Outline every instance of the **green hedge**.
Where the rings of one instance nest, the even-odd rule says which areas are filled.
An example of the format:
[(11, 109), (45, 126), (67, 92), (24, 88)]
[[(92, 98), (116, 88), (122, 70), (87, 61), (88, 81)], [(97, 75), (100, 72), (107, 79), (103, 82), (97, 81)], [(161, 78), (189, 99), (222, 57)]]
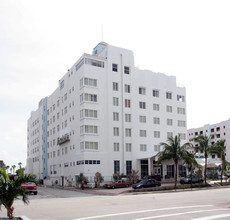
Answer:
[[(130, 192), (145, 192), (158, 191), (173, 190), (174, 190), (174, 186), (164, 186), (160, 187), (151, 188), (135, 189), (128, 191)], [(199, 184), (201, 185), (197, 184), (196, 185), (194, 184), (193, 183), (192, 188), (210, 187), (212, 186), (208, 184), (204, 185), (206, 184)], [(176, 189), (190, 189), (191, 187), (191, 185), (178, 185)], [(230, 183), (229, 184), (230, 186)]]

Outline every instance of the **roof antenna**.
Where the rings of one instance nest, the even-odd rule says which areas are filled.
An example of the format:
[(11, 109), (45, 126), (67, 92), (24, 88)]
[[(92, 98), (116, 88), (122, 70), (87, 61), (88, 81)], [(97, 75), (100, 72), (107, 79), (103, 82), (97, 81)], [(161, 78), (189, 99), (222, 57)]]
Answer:
[(101, 35), (102, 43), (103, 41), (103, 23), (102, 26)]

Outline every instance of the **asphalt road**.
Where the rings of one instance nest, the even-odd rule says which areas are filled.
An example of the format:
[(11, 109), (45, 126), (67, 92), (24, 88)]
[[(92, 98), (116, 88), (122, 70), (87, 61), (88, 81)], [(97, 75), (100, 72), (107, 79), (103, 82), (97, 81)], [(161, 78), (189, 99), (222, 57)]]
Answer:
[[(47, 188), (36, 196), (31, 195), (30, 205), (26, 206), (20, 201), (16, 201), (14, 205), (16, 216), (26, 216), (30, 219), (37, 220), (56, 220), (61, 219), (66, 220), (111, 219), (121, 220), (126, 219), (138, 220), (157, 219), (169, 220), (175, 219), (184, 220), (191, 219), (195, 220), (222, 219), (226, 220), (230, 218), (230, 188), (193, 191), (176, 192), (143, 194), (133, 195), (101, 196), (93, 195), (76, 192), (61, 190), (61, 192)], [(0, 216), (4, 215), (4, 209)], [(47, 197), (49, 193), (51, 197)]]
[(90, 195), (83, 192), (79, 190), (77, 191), (65, 190), (56, 188), (42, 187), (38, 187), (38, 194), (36, 195), (31, 194), (30, 197), (29, 195), (30, 200), (44, 199), (51, 198), (64, 198), (81, 197), (86, 197), (90, 196)]

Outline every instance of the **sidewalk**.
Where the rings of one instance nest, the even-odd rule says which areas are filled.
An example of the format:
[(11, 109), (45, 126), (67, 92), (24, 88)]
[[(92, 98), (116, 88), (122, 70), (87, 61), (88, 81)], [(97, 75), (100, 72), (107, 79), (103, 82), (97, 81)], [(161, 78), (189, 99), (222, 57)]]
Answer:
[[(83, 190), (73, 187), (58, 187), (56, 186), (55, 188), (65, 189), (67, 190), (76, 191), (89, 194), (98, 195), (115, 196), (124, 194), (122, 195), (125, 195), (135, 193), (135, 194), (140, 193), (138, 194), (145, 193), (150, 193), (175, 192), (174, 188), (173, 190), (170, 190), (172, 189), (159, 191), (133, 192), (129, 192), (134, 189), (131, 188), (133, 187), (121, 188), (110, 189), (100, 188), (86, 188)], [(223, 188), (230, 187), (230, 185), (226, 186), (220, 186), (220, 181), (208, 181), (209, 184), (213, 187), (193, 188), (194, 192), (196, 190), (203, 190), (221, 188), (221, 187)], [(172, 182), (168, 183), (162, 183), (161, 187), (170, 186), (174, 186), (174, 183), (170, 183)], [(177, 189), (177, 192), (181, 191), (192, 190), (189, 188), (187, 189)], [(178, 182), (178, 186), (180, 185)], [(188, 183), (187, 185), (189, 185)]]

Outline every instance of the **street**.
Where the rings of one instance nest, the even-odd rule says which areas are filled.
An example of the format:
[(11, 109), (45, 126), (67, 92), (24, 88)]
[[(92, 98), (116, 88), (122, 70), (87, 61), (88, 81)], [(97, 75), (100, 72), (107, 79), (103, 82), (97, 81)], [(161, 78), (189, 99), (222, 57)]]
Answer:
[[(229, 196), (230, 192), (230, 188), (191, 191), (154, 193), (130, 195), (103, 196), (93, 195), (87, 193), (53, 189), (47, 188), (43, 188), (39, 190), (38, 196), (31, 195), (30, 203), (28, 206), (24, 205), (22, 201), (16, 201), (14, 205), (15, 209), (15, 216), (26, 216), (30, 219), (37, 220), (52, 220), (56, 219), (71, 220), (104, 219), (133, 219), (137, 220), (158, 219), (170, 220), (175, 219), (194, 219), (198, 220), (217, 219), (230, 219), (230, 200)], [(5, 216), (6, 214), (4, 209), (0, 212), (0, 216)]]

